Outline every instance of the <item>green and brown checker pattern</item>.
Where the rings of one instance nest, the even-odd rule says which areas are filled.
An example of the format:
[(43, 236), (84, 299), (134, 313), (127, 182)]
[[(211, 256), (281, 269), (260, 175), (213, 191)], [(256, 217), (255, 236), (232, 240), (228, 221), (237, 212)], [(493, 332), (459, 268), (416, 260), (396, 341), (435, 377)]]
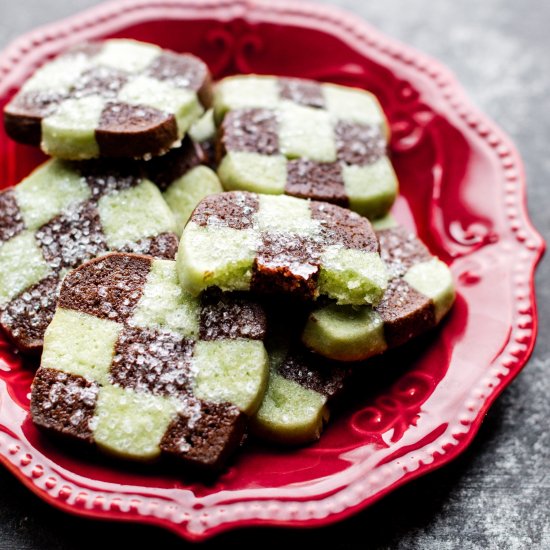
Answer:
[(295, 445), (309, 443), (319, 439), (324, 427), (329, 420), (331, 403), (342, 394), (350, 375), (350, 370), (335, 362), (326, 359), (310, 352), (298, 343), (289, 344), (287, 340), (283, 344), (279, 342), (267, 346), (270, 360), (270, 374), (267, 389), (260, 408), (252, 419), (251, 428), (254, 434), (262, 439), (286, 445)]
[(37, 425), (57, 434), (98, 446), (103, 451), (128, 459), (151, 460), (165, 454), (189, 464), (210, 469), (219, 468), (240, 444), (246, 425), (246, 417), (257, 410), (264, 393), (268, 374), (268, 358), (263, 344), (266, 328), (265, 314), (260, 306), (242, 297), (213, 293), (196, 298), (185, 293), (177, 282), (175, 262), (131, 254), (113, 253), (88, 262), (67, 275), (62, 284), (57, 311), (46, 333), (41, 364), (33, 384), (31, 404), (32, 419)]
[(381, 107), (373, 95), (363, 90), (299, 79), (258, 76), (234, 76), (223, 80), (217, 86), (214, 97), (215, 112), (220, 124), (218, 148), (220, 178), (225, 188), (275, 194), (286, 194), (298, 197), (329, 202), (350, 208), (370, 218), (382, 217), (388, 211), (395, 199), (398, 187), (397, 180), (387, 153), (388, 125)]
[(421, 241), (414, 234), (402, 227), (393, 224), (376, 232), (380, 243), (380, 254), (387, 267), (390, 279), (388, 287), (380, 303), (375, 307), (344, 307), (334, 304), (319, 308), (310, 314), (301, 339), (307, 347), (324, 356), (341, 361), (356, 361), (366, 359), (409, 341), (437, 325), (450, 309), (455, 299), (455, 291), (451, 273), (447, 265), (432, 255)]
[(75, 47), (46, 64), (24, 83), (20, 91), (6, 107), (4, 113), (6, 131), (14, 140), (33, 145), (40, 145), (44, 152), (58, 158), (76, 160), (100, 157), (149, 157), (165, 152), (177, 143), (211, 103), (211, 79), (207, 66), (195, 56), (163, 50), (155, 45), (129, 40), (109, 40), (99, 43), (90, 43)]
[(368, 220), (351, 211), (331, 204), (300, 199), (283, 195), (262, 195), (245, 192), (228, 192), (207, 197), (197, 206), (183, 232), (177, 258), (179, 279), (185, 289), (195, 295), (210, 287), (218, 287), (223, 290), (253, 291), (259, 293), (283, 293), (310, 300), (326, 295), (344, 304), (378, 303), (386, 289), (387, 279), (386, 269), (378, 253), (378, 241)]
[(127, 251), (174, 259), (178, 244), (175, 220), (158, 189), (134, 170), (126, 167), (118, 171), (111, 166), (98, 161), (80, 164), (54, 160), (47, 162), (16, 186), (0, 193), (0, 326), (22, 351), (40, 351), (44, 333), (53, 315), (58, 294), (58, 286), (65, 273), (87, 260), (111, 251)]

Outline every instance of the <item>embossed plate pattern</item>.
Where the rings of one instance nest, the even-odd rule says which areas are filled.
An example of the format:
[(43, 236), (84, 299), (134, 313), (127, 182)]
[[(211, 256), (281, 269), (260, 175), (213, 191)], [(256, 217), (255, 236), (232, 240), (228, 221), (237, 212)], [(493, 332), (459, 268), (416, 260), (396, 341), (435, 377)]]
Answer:
[[(400, 221), (416, 229), (431, 249), (450, 264), (458, 286), (458, 303), (441, 330), (406, 353), (391, 356), (365, 377), (365, 394), (348, 403), (318, 444), (288, 453), (252, 444), (213, 485), (184, 479), (180, 473), (133, 468), (67, 450), (43, 437), (27, 419), (29, 389), (34, 366), (13, 353), (6, 341), (0, 344), (0, 460), (40, 497), (65, 510), (92, 517), (145, 522), (164, 526), (189, 539), (200, 540), (231, 527), (260, 524), (306, 526), (333, 522), (363, 508), (402, 483), (446, 463), (463, 450), (473, 438), (489, 405), (525, 364), (534, 346), (537, 324), (532, 273), (545, 245), (526, 217), (523, 165), (508, 138), (471, 105), (454, 79), (440, 64), (386, 37), (356, 18), (335, 10), (303, 3), (233, 0), (135, 0), (110, 3), (21, 37), (0, 55), (0, 100), (2, 107), (25, 78), (46, 59), (78, 40), (105, 37), (129, 37), (149, 41), (179, 51), (190, 51), (206, 59), (216, 77), (238, 72), (257, 72), (306, 77), (369, 88), (379, 96), (393, 129), (391, 149), (403, 192), (394, 210)], [(0, 130), (0, 169), (3, 185), (13, 185), (43, 159), (37, 151), (12, 143)]]

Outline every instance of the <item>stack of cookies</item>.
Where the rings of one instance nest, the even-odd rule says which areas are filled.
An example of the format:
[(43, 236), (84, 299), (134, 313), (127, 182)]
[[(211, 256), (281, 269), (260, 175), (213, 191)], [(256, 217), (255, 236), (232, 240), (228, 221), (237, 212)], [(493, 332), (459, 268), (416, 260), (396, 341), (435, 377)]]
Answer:
[(52, 435), (85, 443), (126, 459), (149, 461), (165, 456), (200, 469), (220, 470), (249, 433), (278, 444), (304, 444), (318, 439), (327, 421), (332, 400), (345, 394), (352, 373), (368, 358), (405, 343), (437, 325), (453, 305), (455, 291), (448, 267), (388, 214), (399, 188), (388, 154), (389, 126), (377, 99), (364, 90), (292, 78), (250, 75), (229, 77), (213, 85), (207, 66), (195, 56), (162, 50), (158, 46), (127, 40), (111, 40), (77, 46), (51, 61), (29, 78), (4, 110), (5, 130), (15, 141), (39, 147), (52, 158), (17, 185), (0, 193), (0, 326), (20, 352), (42, 356), (32, 389), (31, 414), (34, 423)]

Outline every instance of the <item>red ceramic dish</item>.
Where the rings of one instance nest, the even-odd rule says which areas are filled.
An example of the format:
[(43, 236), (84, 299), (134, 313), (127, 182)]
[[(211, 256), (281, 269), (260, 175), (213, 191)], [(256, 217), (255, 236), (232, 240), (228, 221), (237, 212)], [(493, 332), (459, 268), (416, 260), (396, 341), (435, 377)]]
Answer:
[[(89, 38), (128, 37), (157, 43), (163, 47), (192, 52), (207, 60), (216, 78), (239, 71), (301, 76), (368, 88), (379, 96), (393, 128), (392, 153), (403, 191), (394, 211), (399, 219), (417, 230), (433, 251), (450, 264), (458, 285), (458, 302), (441, 330), (404, 355), (394, 354), (384, 366), (383, 376), (373, 370), (375, 389), (349, 403), (318, 444), (288, 453), (252, 444), (213, 485), (186, 480), (176, 472), (154, 472), (68, 451), (44, 438), (27, 419), (33, 365), (21, 361), (6, 342), (0, 343), (0, 460), (41, 498), (65, 510), (90, 517), (147, 522), (171, 529), (188, 539), (200, 540), (231, 527), (262, 524), (302, 526), (323, 525), (354, 513), (405, 482), (446, 463), (464, 450), (475, 434), (488, 407), (525, 364), (533, 348), (537, 326), (532, 274), (545, 246), (526, 216), (523, 167), (511, 140), (471, 105), (449, 72), (431, 59), (387, 38), (358, 19), (334, 10), (301, 3), (235, 0), (138, 0), (114, 2), (29, 34), (16, 41), (0, 55), (0, 103), (2, 107), (33, 69), (72, 43)], [(0, 169), (2, 185), (13, 185), (41, 160), (41, 153), (9, 141), (0, 129)]]

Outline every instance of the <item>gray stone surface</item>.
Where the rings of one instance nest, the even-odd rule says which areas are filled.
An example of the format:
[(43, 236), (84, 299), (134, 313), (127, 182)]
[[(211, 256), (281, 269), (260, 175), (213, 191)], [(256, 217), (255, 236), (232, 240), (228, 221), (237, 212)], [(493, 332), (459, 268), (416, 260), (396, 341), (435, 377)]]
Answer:
[[(407, 485), (369, 509), (338, 525), (309, 531), (249, 530), (226, 534), (205, 545), (211, 547), (297, 545), (310, 548), (331, 543), (334, 548), (411, 549), (550, 549), (550, 422), (550, 343), (547, 337), (550, 326), (550, 262), (542, 262), (537, 275), (540, 316), (540, 338), (532, 359), (517, 379), (494, 404), (472, 446), (449, 466)], [(389, 34), (440, 59), (453, 70), (476, 103), (513, 137), (521, 152), (527, 168), (530, 211), (536, 225), (546, 238), (550, 238), (550, 193), (547, 186), (550, 175), (550, 34), (548, 27), (550, 4), (544, 0), (385, 0), (378, 2), (359, 0), (327, 0), (359, 14)], [(187, 546), (171, 534), (143, 526), (94, 523), (65, 515), (40, 502), (6, 472), (0, 470), (0, 549), (60, 549), (110, 547), (112, 541), (122, 539), (128, 547), (143, 548), (147, 542), (159, 549)], [(22, 32), (97, 3), (93, 0), (0, 0), (0, 47)]]

